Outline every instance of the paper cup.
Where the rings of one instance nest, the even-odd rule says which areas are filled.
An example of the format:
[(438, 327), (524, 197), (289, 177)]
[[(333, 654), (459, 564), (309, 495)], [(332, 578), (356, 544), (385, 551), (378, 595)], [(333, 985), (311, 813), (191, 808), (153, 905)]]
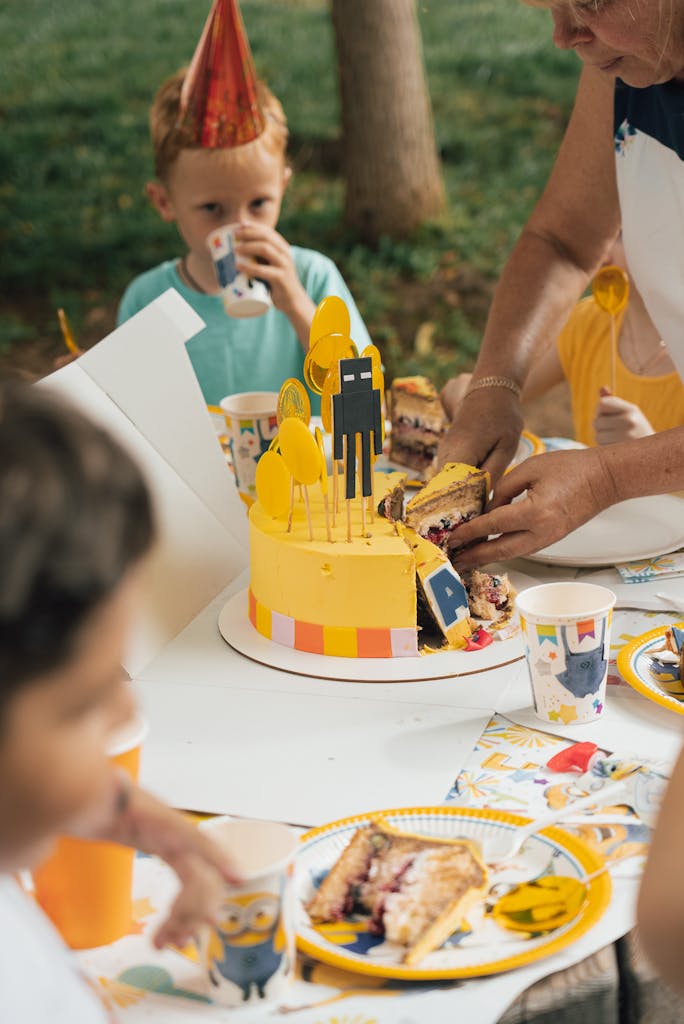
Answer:
[(225, 312), (234, 318), (247, 318), (262, 315), (271, 307), (272, 303), (269, 287), (265, 282), (257, 278), (249, 278), (237, 270), (235, 252), (235, 232), (241, 225), (233, 224), (220, 227), (211, 233), (207, 239), (207, 245), (212, 257), (223, 300)]
[[(51, 857), (33, 871), (34, 892), (37, 901), (72, 949), (83, 949), (109, 944), (129, 933), (132, 925), (132, 885), (134, 850), (118, 844), (60, 837)], [(141, 748), (148, 730), (145, 720), (138, 718), (111, 745), (109, 755), (114, 763), (125, 771), (133, 780), (137, 780)]]
[(232, 395), (221, 400), (220, 405), (223, 412), (226, 425), (233, 468), (238, 489), (243, 500), (249, 507), (256, 498), (256, 467), (260, 457), (269, 447), (278, 430), (277, 416), (278, 394), (274, 392), (246, 392)]
[(584, 724), (594, 721), (604, 712), (612, 611), (616, 598), (613, 592), (603, 587), (583, 582), (557, 582), (532, 587), (518, 594), (516, 601), (524, 637), (535, 713), (541, 720), (565, 725)]
[(219, 818), (205, 822), (200, 827), (210, 833), (212, 838), (227, 850), (244, 881), (239, 885), (226, 887), (225, 896), (216, 927), (203, 928), (199, 943), (200, 957), (209, 998), (220, 1005), (235, 1007), (253, 1003), (265, 1004), (282, 999), (293, 976), (295, 957), (294, 910), (292, 885), (295, 853), (298, 845), (298, 836), (287, 826), (271, 822)]

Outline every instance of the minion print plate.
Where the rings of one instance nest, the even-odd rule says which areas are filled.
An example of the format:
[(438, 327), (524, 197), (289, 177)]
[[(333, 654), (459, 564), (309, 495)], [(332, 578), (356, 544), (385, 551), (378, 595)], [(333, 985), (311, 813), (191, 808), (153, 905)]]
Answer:
[[(361, 974), (410, 981), (463, 978), (495, 974), (540, 960), (566, 947), (588, 931), (602, 916), (610, 901), (611, 883), (607, 872), (589, 882), (587, 898), (576, 916), (561, 926), (538, 936), (504, 929), (486, 909), (490, 896), (480, 900), (445, 943), (412, 967), (402, 963), (407, 949), (370, 932), (365, 918), (352, 916), (334, 923), (313, 925), (305, 907), (357, 830), (380, 818), (385, 823), (404, 832), (445, 839), (461, 838), (483, 846), (502, 830), (509, 832), (530, 820), (501, 811), (440, 806), (397, 809), (346, 818), (306, 832), (297, 858), (295, 880), (297, 944), (302, 952), (326, 963)], [(488, 889), (500, 883), (516, 883), (553, 875), (580, 879), (602, 867), (603, 860), (579, 839), (557, 828), (549, 828), (527, 840), (517, 856), (489, 872)]]
[[(680, 715), (684, 715), (684, 686), (679, 678), (678, 667), (657, 658), (658, 648), (662, 647), (666, 630), (671, 627), (663, 626), (638, 636), (618, 653), (617, 666), (619, 673), (627, 683), (648, 699)], [(678, 622), (671, 628), (684, 629), (684, 622)]]

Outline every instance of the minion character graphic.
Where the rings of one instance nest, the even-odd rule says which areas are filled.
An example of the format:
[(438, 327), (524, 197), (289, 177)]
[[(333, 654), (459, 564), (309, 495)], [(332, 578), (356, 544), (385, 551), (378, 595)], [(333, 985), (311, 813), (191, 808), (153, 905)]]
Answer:
[(231, 895), (224, 903), (217, 927), (210, 929), (206, 959), (210, 983), (216, 989), (236, 986), (240, 993), (240, 1003), (267, 998), (267, 986), (272, 979), (287, 972), (288, 962), (284, 928), (282, 918), (282, 900), (279, 894), (262, 892)]

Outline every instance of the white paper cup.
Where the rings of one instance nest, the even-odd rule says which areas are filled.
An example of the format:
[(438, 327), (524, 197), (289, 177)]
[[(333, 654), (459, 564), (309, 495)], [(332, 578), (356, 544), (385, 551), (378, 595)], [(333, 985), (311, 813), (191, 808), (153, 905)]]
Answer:
[(610, 589), (592, 584), (579, 582), (557, 582), (532, 587), (518, 594), (516, 601), (524, 637), (535, 712), (541, 720), (563, 725), (584, 724), (594, 721), (604, 712), (612, 611), (616, 598)]
[(244, 392), (225, 397), (219, 402), (224, 416), (234, 472), (239, 493), (244, 502), (249, 506), (256, 500), (256, 490), (255, 481), (257, 464), (262, 454), (267, 450), (278, 431), (277, 416), (278, 392)]
[(240, 224), (224, 225), (212, 232), (207, 239), (207, 245), (212, 257), (223, 300), (225, 312), (234, 318), (247, 318), (262, 315), (272, 306), (272, 302), (269, 287), (265, 282), (257, 278), (249, 278), (237, 270), (235, 252), (235, 233)]
[(218, 818), (203, 823), (201, 827), (228, 852), (244, 881), (241, 885), (227, 886), (217, 928), (203, 928), (199, 941), (200, 957), (209, 998), (220, 1005), (235, 1007), (256, 1003), (263, 1005), (282, 999), (293, 976), (295, 960), (293, 881), (294, 860), (299, 838), (288, 826), (272, 822)]

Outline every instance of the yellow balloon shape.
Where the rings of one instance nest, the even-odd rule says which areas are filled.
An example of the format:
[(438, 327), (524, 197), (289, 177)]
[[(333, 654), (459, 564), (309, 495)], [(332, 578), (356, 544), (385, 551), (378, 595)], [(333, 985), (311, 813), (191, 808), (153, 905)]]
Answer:
[(309, 345), (310, 349), (321, 338), (329, 334), (341, 334), (349, 336), (351, 324), (348, 308), (343, 300), (336, 296), (328, 296), (321, 301), (316, 310), (310, 327), (309, 338)]
[(289, 378), (282, 385), (279, 394), (277, 408), (277, 421), (279, 426), (284, 418), (292, 416), (301, 420), (308, 425), (311, 415), (310, 399), (304, 385), (298, 380), (294, 378)]
[(320, 338), (308, 352), (304, 362), (304, 379), (314, 393), (321, 395), (327, 373), (333, 363), (342, 358), (353, 358), (359, 354), (353, 341), (348, 336), (340, 334), (331, 334)]
[(282, 456), (288, 469), (297, 483), (308, 486), (318, 482), (321, 472), (321, 453), (314, 437), (302, 420), (290, 417), (283, 420), (279, 432)]
[(328, 491), (328, 484), (327, 463), (325, 455), (323, 434), (319, 427), (316, 426), (314, 432), (315, 440), (319, 450), (321, 458), (321, 466), (320, 483), (322, 495), (326, 495)]
[(255, 482), (257, 497), (266, 514), (275, 518), (285, 514), (288, 510), (290, 501), (290, 474), (282, 456), (275, 451), (269, 449), (260, 458), (256, 468)]
[(611, 315), (615, 315), (625, 307), (629, 296), (629, 280), (625, 271), (617, 266), (607, 266), (598, 271), (592, 282), (592, 294), (598, 306)]

